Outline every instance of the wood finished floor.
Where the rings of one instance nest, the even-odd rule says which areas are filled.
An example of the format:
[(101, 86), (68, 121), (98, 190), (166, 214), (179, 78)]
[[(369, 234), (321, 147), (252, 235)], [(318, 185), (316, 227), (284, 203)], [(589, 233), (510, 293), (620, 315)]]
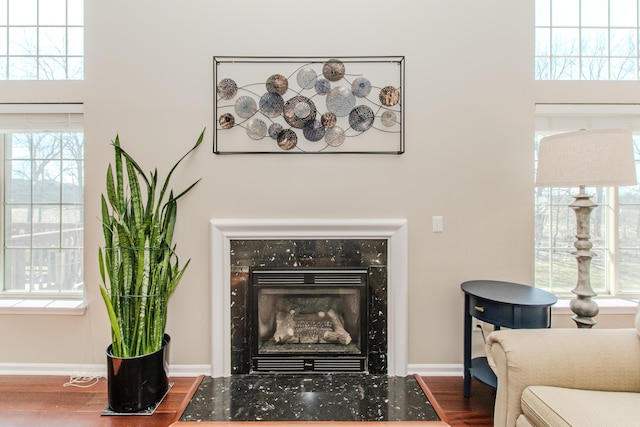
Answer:
[[(107, 401), (106, 379), (101, 379), (98, 384), (88, 388), (68, 387), (63, 386), (69, 378), (57, 376), (0, 376), (0, 426), (22, 427), (46, 427), (71, 426), (94, 427), (100, 426), (117, 427), (143, 426), (156, 427), (167, 427), (177, 420), (187, 404), (197, 382), (197, 378), (170, 378), (174, 385), (167, 397), (152, 416), (100, 416), (101, 411), (106, 407)], [(446, 420), (452, 427), (465, 426), (488, 427), (493, 425), (493, 407), (495, 392), (473, 380), (471, 397), (465, 399), (462, 395), (462, 377), (422, 377), (445, 414)]]

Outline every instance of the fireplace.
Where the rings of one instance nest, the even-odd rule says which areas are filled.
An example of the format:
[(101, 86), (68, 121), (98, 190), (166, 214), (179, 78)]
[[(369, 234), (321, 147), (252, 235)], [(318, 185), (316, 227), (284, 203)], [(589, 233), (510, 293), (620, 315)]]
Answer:
[(367, 280), (369, 275), (368, 269), (356, 267), (352, 268), (284, 268), (268, 269), (258, 267), (250, 269), (249, 310), (249, 344), (252, 372), (363, 372), (369, 369), (367, 361), (368, 349), (369, 304)]
[[(263, 371), (293, 371), (302, 370), (332, 372), (345, 370), (383, 374), (388, 373), (387, 244), (386, 239), (307, 239), (249, 240), (239, 239), (230, 241), (231, 285), (229, 290), (231, 314), (230, 336), (231, 348), (231, 374), (244, 374)], [(352, 341), (347, 346), (325, 343), (294, 345), (300, 335), (293, 324), (306, 324), (308, 329), (319, 327), (331, 333), (343, 333), (333, 324), (342, 322)], [(353, 314), (353, 307), (357, 308), (358, 321)], [(325, 353), (332, 348), (334, 355), (320, 354)], [(343, 358), (336, 358), (339, 352), (343, 352)], [(311, 307), (315, 301), (320, 301), (316, 307)], [(288, 328), (293, 329), (293, 334), (288, 334)], [(337, 275), (341, 269), (343, 278)], [(311, 309), (317, 310), (314, 317)], [(318, 312), (325, 315), (320, 319)], [(304, 341), (313, 340), (307, 336)], [(339, 362), (344, 364), (338, 369)], [(306, 347), (305, 354), (300, 353)]]
[[(302, 369), (310, 371), (324, 364), (335, 364), (326, 371), (355, 370), (357, 360), (357, 370), (374, 374), (407, 375), (407, 220), (387, 219), (379, 220), (215, 219), (211, 221), (212, 283), (211, 291), (212, 323), (212, 377), (260, 372), (263, 368), (270, 371)], [(317, 307), (316, 315), (328, 320), (331, 325), (318, 319), (308, 318), (289, 319), (308, 329), (322, 329), (322, 337), (327, 331), (329, 339), (348, 340), (341, 330), (337, 336), (335, 323), (344, 322), (342, 327), (348, 334), (354, 346), (332, 346), (327, 342), (315, 342), (314, 356), (302, 351), (304, 345), (311, 346), (311, 342), (291, 343), (301, 334), (281, 334), (275, 350), (261, 345), (275, 339), (273, 321), (266, 321), (264, 334), (260, 335), (260, 323), (251, 319), (252, 312), (258, 313), (258, 303), (251, 302), (252, 294), (258, 292), (265, 300), (284, 299), (280, 304), (285, 308), (274, 312), (267, 308), (263, 314), (269, 319), (282, 310), (281, 322), (287, 322), (286, 316), (306, 299), (325, 298), (324, 307)], [(367, 304), (358, 306), (360, 322), (367, 320), (367, 326), (356, 331), (353, 324), (358, 323), (344, 313), (335, 320), (331, 320), (331, 305), (350, 305), (357, 299)], [(303, 274), (302, 283), (293, 287), (277, 279), (274, 287), (264, 284), (254, 289), (255, 272), (274, 278), (276, 274)], [(342, 283), (327, 284), (326, 279), (336, 280), (324, 274), (334, 271), (353, 274), (349, 281), (361, 281), (359, 286), (346, 286)], [(291, 368), (291, 359), (304, 359), (304, 368)], [(334, 360), (340, 358), (350, 367), (337, 369)], [(264, 364), (270, 360), (271, 367), (258, 367), (257, 360)], [(293, 297), (282, 297), (295, 288)], [(272, 366), (281, 362), (285, 367)]]

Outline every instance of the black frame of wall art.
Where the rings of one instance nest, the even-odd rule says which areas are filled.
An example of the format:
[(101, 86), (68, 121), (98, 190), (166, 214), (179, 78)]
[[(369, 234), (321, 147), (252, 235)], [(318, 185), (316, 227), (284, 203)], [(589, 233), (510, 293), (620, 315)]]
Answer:
[(215, 127), (213, 138), (213, 152), (219, 154), (404, 154), (404, 56), (381, 56), (377, 57), (213, 57), (214, 104), (213, 108)]

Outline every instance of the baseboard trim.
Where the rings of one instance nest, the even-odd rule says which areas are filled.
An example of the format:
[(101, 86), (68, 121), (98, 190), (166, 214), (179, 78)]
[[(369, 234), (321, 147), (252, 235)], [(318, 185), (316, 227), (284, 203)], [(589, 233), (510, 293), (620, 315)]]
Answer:
[[(0, 375), (48, 375), (59, 376), (82, 377), (106, 377), (106, 364), (85, 364), (81, 365), (75, 364), (49, 364), (27, 363), (0, 363)], [(170, 365), (169, 370), (169, 375), (179, 377), (196, 377), (200, 375), (211, 375), (211, 365)]]
[[(106, 376), (106, 364), (51, 364), (29, 363), (0, 363), (0, 375), (52, 375), (82, 377), (102, 377)], [(463, 376), (463, 365), (459, 364), (409, 364), (407, 371), (411, 374), (417, 374), (423, 376)], [(204, 365), (172, 364), (169, 369), (170, 375), (178, 377), (196, 377), (200, 375), (211, 375), (211, 365)]]
[(408, 372), (412, 374), (417, 374), (421, 376), (463, 376), (464, 369), (462, 364), (408, 364)]
[(0, 363), (0, 375), (61, 375), (70, 376), (106, 376), (106, 364), (102, 365), (94, 364), (52, 364), (30, 363)]
[(196, 377), (202, 375), (211, 375), (212, 368), (211, 365), (170, 365), (169, 369), (170, 373), (170, 376), (181, 377)]

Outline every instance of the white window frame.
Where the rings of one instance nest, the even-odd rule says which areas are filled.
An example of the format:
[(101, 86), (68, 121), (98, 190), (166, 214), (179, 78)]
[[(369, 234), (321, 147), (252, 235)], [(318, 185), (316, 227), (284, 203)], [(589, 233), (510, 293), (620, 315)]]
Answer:
[(84, 80), (84, 0), (59, 0), (55, 4), (50, 0), (0, 0), (0, 80), (42, 80), (46, 81), (63, 80)]
[[(83, 104), (0, 104), (0, 131), (2, 135), (21, 132), (63, 131), (78, 131), (83, 132)], [(6, 202), (3, 193), (2, 198), (2, 210), (0, 214), (2, 225), (0, 232), (3, 247), (0, 253), (0, 278), (3, 282), (0, 288), (0, 313), (23, 314), (83, 314), (86, 305), (84, 286), (81, 291), (71, 292), (35, 292), (5, 291), (4, 257), (4, 215)], [(0, 179), (4, 180), (5, 155), (2, 146), (2, 172)], [(61, 207), (64, 201), (60, 201)], [(4, 192), (4, 182), (2, 186)]]
[[(574, 131), (581, 129), (616, 128), (630, 129), (636, 139), (640, 137), (640, 105), (620, 104), (587, 104), (537, 104), (536, 109), (535, 122), (536, 138), (553, 134)], [(596, 289), (598, 286), (592, 274), (592, 286), (600, 297), (613, 297), (631, 299), (640, 297), (640, 292), (625, 292), (617, 287), (620, 266), (618, 236), (618, 190), (614, 188), (604, 188), (605, 204), (596, 208), (604, 218), (602, 228), (605, 238), (602, 248), (594, 245), (593, 252), (605, 251), (592, 261), (592, 272), (594, 262), (606, 263), (601, 265), (604, 272), (601, 277), (605, 282), (604, 289)], [(535, 286), (551, 291), (560, 296), (574, 296), (569, 292), (575, 285), (575, 280), (566, 287), (554, 286), (538, 277), (536, 264)], [(575, 259), (568, 254), (573, 250), (574, 235), (561, 245), (566, 251), (566, 261), (568, 268), (577, 271)], [(575, 227), (575, 215), (566, 204), (563, 214), (567, 221), (573, 221), (572, 226)], [(554, 250), (550, 244), (542, 249)], [(537, 240), (534, 243), (536, 250), (540, 247)], [(587, 189), (588, 194), (594, 194), (593, 189)], [(591, 232), (593, 236), (594, 226), (592, 219)], [(636, 157), (636, 166), (640, 160)], [(534, 265), (539, 261), (534, 258)], [(573, 189), (572, 194), (578, 189)], [(538, 206), (533, 207), (537, 210)]]
[(635, 0), (629, 9), (622, 10), (622, 4), (613, 0), (535, 0), (535, 68), (534, 72), (536, 80), (638, 80), (640, 64), (640, 0)]

